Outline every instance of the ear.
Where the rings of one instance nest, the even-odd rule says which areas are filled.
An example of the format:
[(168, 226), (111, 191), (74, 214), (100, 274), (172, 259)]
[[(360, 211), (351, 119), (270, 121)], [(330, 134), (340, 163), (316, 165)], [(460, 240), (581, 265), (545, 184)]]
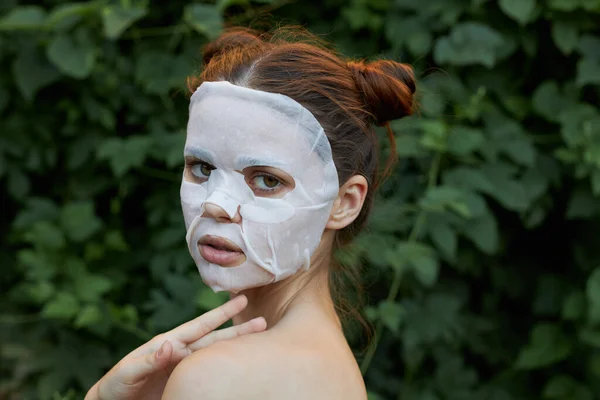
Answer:
[(361, 175), (354, 175), (345, 182), (339, 189), (338, 196), (334, 202), (330, 216), (325, 229), (339, 230), (344, 228), (352, 223), (358, 216), (364, 203), (368, 190), (368, 183), (365, 177)]

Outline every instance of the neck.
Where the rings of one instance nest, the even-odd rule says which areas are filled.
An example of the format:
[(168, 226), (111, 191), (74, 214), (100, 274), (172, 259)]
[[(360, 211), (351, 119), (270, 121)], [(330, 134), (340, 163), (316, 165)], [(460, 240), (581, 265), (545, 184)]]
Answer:
[(253, 318), (261, 316), (265, 318), (268, 327), (272, 327), (293, 311), (303, 308), (308, 308), (322, 312), (341, 326), (334, 308), (334, 304), (329, 291), (329, 269), (330, 255), (325, 256), (321, 253), (315, 255), (311, 261), (311, 267), (306, 271), (299, 272), (293, 276), (272, 284), (246, 290), (239, 293), (246, 295), (248, 299), (248, 306), (239, 314), (233, 318), (233, 323), (237, 325)]

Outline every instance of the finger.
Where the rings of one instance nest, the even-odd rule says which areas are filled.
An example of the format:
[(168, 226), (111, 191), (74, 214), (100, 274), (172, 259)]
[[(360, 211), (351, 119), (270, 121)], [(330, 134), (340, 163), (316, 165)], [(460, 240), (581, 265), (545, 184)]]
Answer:
[(233, 326), (225, 329), (214, 331), (203, 337), (188, 345), (187, 348), (192, 352), (208, 346), (216, 342), (230, 339), (248, 334), (263, 332), (267, 328), (267, 323), (263, 317), (258, 317), (239, 325)]
[(143, 381), (151, 374), (165, 367), (169, 364), (173, 350), (173, 344), (169, 341), (165, 341), (155, 352), (125, 360), (114, 373), (110, 378), (111, 384), (116, 385), (134, 385)]
[(168, 332), (167, 335), (184, 343), (190, 343), (197, 340), (211, 332), (240, 312), (247, 306), (248, 300), (243, 294), (232, 299), (220, 306)]

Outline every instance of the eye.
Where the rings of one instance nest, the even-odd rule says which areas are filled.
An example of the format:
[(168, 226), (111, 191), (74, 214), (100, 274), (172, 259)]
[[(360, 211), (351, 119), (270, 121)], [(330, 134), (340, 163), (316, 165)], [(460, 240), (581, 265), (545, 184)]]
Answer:
[(267, 192), (272, 192), (277, 190), (281, 185), (282, 187), (282, 182), (277, 178), (271, 175), (265, 174), (260, 174), (254, 176), (250, 181), (252, 188), (258, 191)]
[(205, 162), (201, 161), (195, 161), (187, 163), (187, 167), (192, 176), (190, 177), (196, 180), (206, 180), (210, 176), (212, 171), (215, 167)]
[(295, 182), (292, 176), (286, 172), (278, 168), (269, 166), (255, 166), (246, 168), (242, 171), (237, 171), (242, 173), (245, 177), (246, 182), (249, 188), (253, 191), (255, 195), (260, 197), (279, 198), (284, 196), (295, 188)]
[(198, 163), (191, 168), (192, 172), (196, 177), (201, 178), (209, 177), (214, 167), (211, 166), (205, 163)]

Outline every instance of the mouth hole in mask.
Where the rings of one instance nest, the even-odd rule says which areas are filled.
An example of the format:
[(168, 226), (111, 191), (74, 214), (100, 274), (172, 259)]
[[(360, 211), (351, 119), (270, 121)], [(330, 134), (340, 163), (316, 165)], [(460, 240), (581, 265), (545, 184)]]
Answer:
[(206, 235), (198, 240), (197, 243), (198, 250), (202, 258), (204, 258), (207, 262), (226, 268), (239, 266), (247, 260), (247, 256), (245, 254), (237, 245), (233, 244), (224, 238)]

